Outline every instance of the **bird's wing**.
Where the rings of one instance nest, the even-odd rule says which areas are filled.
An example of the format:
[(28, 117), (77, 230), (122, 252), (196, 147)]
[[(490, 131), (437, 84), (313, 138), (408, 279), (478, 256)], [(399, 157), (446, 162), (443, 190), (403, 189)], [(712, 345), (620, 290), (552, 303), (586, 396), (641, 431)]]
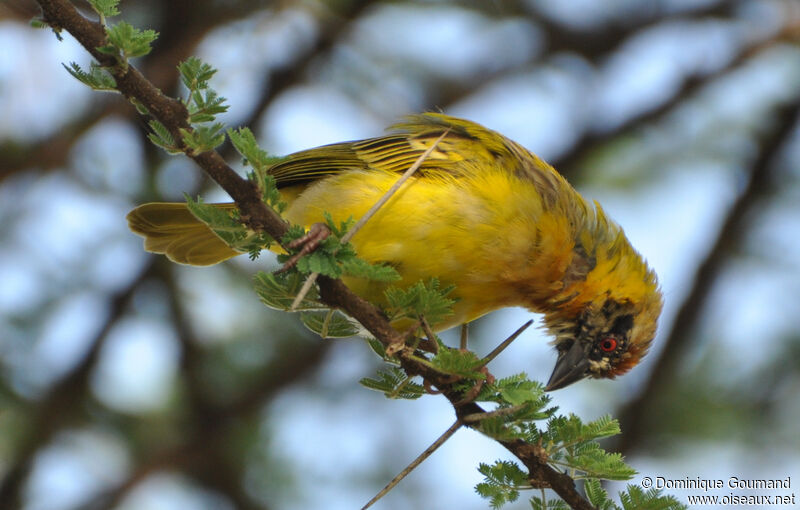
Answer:
[(420, 167), (418, 177), (457, 177), (482, 171), (488, 168), (501, 168), (525, 178), (529, 172), (527, 166), (541, 164), (543, 169), (548, 166), (522, 147), (497, 133), (472, 122), (436, 113), (426, 113), (407, 117), (403, 122), (392, 126), (393, 133), (385, 136), (358, 141), (338, 143), (294, 153), (270, 168), (269, 172), (281, 188), (311, 182), (332, 174), (353, 170), (394, 172), (401, 173), (407, 170), (442, 133), (449, 132)]

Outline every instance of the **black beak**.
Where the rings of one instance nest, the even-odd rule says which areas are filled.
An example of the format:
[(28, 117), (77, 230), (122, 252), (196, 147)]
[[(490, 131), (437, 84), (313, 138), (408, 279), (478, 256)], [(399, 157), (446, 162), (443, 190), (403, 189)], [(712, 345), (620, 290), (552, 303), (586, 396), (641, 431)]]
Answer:
[(572, 345), (568, 350), (560, 352), (554, 369), (545, 389), (547, 391), (551, 391), (563, 388), (586, 377), (588, 374), (589, 361), (582, 346), (578, 341), (574, 341)]

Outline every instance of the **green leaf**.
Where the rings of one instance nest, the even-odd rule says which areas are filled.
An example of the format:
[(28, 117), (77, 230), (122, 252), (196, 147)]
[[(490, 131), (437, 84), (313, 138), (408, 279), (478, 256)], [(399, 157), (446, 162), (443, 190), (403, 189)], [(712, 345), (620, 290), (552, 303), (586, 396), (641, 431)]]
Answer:
[(542, 384), (538, 382), (528, 380), (525, 374), (523, 373), (516, 376), (505, 378), (495, 382), (494, 386), (503, 402), (512, 405), (519, 405), (528, 402), (541, 402), (542, 406), (546, 405), (551, 399), (545, 392)]
[(149, 116), (149, 111), (146, 106), (137, 99), (132, 97), (128, 97), (129, 101), (136, 109), (139, 114), (143, 116)]
[(602, 417), (587, 424), (583, 424), (579, 417), (571, 413), (568, 417), (560, 417), (552, 421), (549, 427), (557, 436), (558, 441), (569, 443), (575, 443), (612, 436), (620, 433), (619, 423), (608, 415)]
[(237, 130), (231, 129), (228, 130), (228, 135), (235, 148), (244, 159), (246, 164), (251, 166), (258, 175), (262, 180), (268, 176), (267, 170), (275, 164), (286, 159), (285, 157), (270, 156), (263, 150), (259, 147), (254, 135), (250, 129), (246, 127), (242, 127)]
[(441, 372), (462, 377), (473, 380), (481, 380), (486, 378), (486, 375), (475, 368), (481, 363), (474, 352), (444, 347), (429, 361)]
[[(123, 21), (115, 25), (106, 28), (106, 33), (112, 47), (116, 48), (122, 55), (123, 59), (143, 56), (147, 54), (151, 51), (151, 43), (158, 37), (158, 33), (153, 30), (140, 30), (135, 28), (127, 22)], [(106, 45), (101, 52), (107, 53), (109, 49)]]
[(310, 253), (299, 259), (296, 265), (297, 270), (305, 274), (316, 272), (334, 278), (339, 278), (342, 273), (340, 266), (338, 265), (334, 256), (325, 249), (319, 250)]
[[(286, 272), (277, 274), (265, 272), (258, 272), (255, 276), (255, 289), (261, 300), (265, 305), (271, 308), (284, 311), (289, 310), (305, 280), (305, 276), (295, 272)], [(328, 307), (319, 301), (318, 292), (313, 286), (297, 307), (297, 311), (322, 310)]]
[(636, 485), (628, 485), (626, 492), (619, 493), (621, 502), (624, 510), (683, 510), (689, 507), (680, 502), (672, 496), (662, 495), (661, 491), (656, 489), (651, 489), (645, 492), (642, 488)]
[(152, 131), (152, 132), (148, 134), (148, 139), (157, 146), (160, 147), (170, 154), (181, 154), (182, 150), (177, 145), (168, 129), (160, 122), (154, 119), (149, 121), (149, 125)]
[(579, 479), (585, 477), (618, 480), (628, 480), (637, 472), (624, 462), (621, 455), (604, 451), (595, 440), (619, 432), (618, 423), (607, 415), (585, 425), (577, 416), (571, 413), (568, 417), (562, 416), (551, 418), (548, 422), (546, 431), (540, 432), (532, 428), (526, 440), (536, 442), (542, 445), (548, 455), (548, 462), (556, 468), (575, 470)]
[(120, 14), (118, 8), (119, 0), (88, 0), (88, 2), (95, 11), (103, 18), (116, 16)]
[[(51, 27), (44, 19), (38, 18), (34, 18), (29, 21), (31, 27), (37, 29), (42, 29), (51, 28)], [(58, 40), (61, 40), (60, 36)]]
[(583, 444), (580, 448), (576, 448), (576, 455), (567, 455), (565, 458), (565, 463), (572, 468), (580, 470), (589, 477), (611, 480), (629, 480), (638, 473), (624, 462), (621, 454), (617, 453), (609, 453), (600, 448), (599, 444), (595, 442)]
[(112, 44), (104, 45), (96, 47), (99, 52), (104, 54), (113, 56), (117, 58), (117, 60), (122, 62), (123, 68), (127, 68), (127, 61), (120, 58), (120, 50), (116, 46)]
[(228, 110), (229, 106), (224, 104), (226, 98), (217, 95), (216, 91), (208, 89), (203, 92), (195, 91), (191, 96), (192, 100), (188, 106), (189, 114), (189, 122), (192, 124), (208, 122), (215, 120), (217, 114), (222, 113)]
[[(340, 239), (350, 221), (342, 222), (339, 227), (334, 224), (330, 216), (326, 214), (331, 234), (320, 243), (315, 250), (299, 259), (295, 266), (296, 270), (303, 273), (311, 273), (316, 272), (332, 278), (339, 278), (343, 275), (342, 263), (355, 257), (355, 251), (350, 243), (342, 243)], [(281, 241), (284, 246), (292, 241), (305, 235), (305, 230), (301, 227), (296, 226), (288, 231)], [(290, 255), (286, 254), (278, 257), (279, 262), (284, 262), (289, 259)]]
[(309, 329), (323, 338), (346, 338), (354, 336), (359, 333), (359, 328), (354, 324), (352, 320), (340, 312), (335, 310), (328, 310), (324, 311), (307, 311), (300, 314), (301, 322)]
[(250, 259), (254, 260), (258, 258), (263, 250), (268, 250), (274, 241), (271, 236), (265, 232), (253, 232), (248, 230), (248, 235), (230, 247), (242, 252), (247, 252)]
[(401, 279), (400, 274), (391, 266), (383, 264), (372, 264), (358, 257), (352, 257), (342, 262), (342, 267), (343, 273), (349, 276), (357, 277), (380, 282), (393, 282)]
[(198, 155), (210, 151), (214, 149), (225, 141), (224, 126), (222, 123), (215, 123), (209, 126), (196, 126), (192, 131), (182, 128), (180, 130), (184, 143), (191, 151), (192, 155)]
[(284, 212), (288, 206), (287, 202), (283, 201), (280, 192), (277, 187), (274, 177), (265, 173), (251, 173), (249, 176), (250, 180), (256, 183), (256, 185), (261, 192), (261, 197), (264, 202), (280, 214)]
[(417, 399), (426, 393), (422, 385), (412, 382), (412, 378), (406, 375), (404, 371), (396, 367), (390, 367), (386, 370), (379, 370), (377, 373), (378, 378), (364, 378), (359, 381), (361, 385), (367, 388), (378, 391), (383, 392), (386, 397), (392, 399)]
[(490, 500), (491, 507), (496, 509), (507, 503), (516, 501), (519, 497), (519, 490), (530, 488), (527, 473), (520, 468), (514, 461), (496, 461), (494, 465), (480, 464), (478, 470), (484, 477), (484, 481), (476, 485), (475, 491), (483, 497)]
[(603, 438), (612, 436), (622, 433), (618, 421), (609, 415), (605, 415), (586, 425), (584, 429), (584, 436), (591, 438)]
[(498, 441), (510, 441), (524, 438), (524, 432), (518, 427), (511, 423), (509, 418), (505, 416), (491, 416), (480, 421), (475, 428), (484, 434)]
[(247, 235), (247, 228), (239, 221), (230, 215), (228, 210), (218, 207), (213, 204), (208, 204), (199, 199), (195, 201), (190, 196), (185, 195), (187, 202), (187, 207), (192, 214), (199, 220), (208, 226), (224, 241), (230, 245), (234, 245)]
[(387, 363), (391, 365), (398, 365), (398, 367), (400, 362), (395, 358), (387, 356), (385, 347), (380, 341), (373, 337), (366, 337), (365, 339), (368, 345), (372, 351)]
[(439, 282), (435, 277), (427, 282), (419, 282), (406, 289), (395, 287), (389, 287), (384, 293), (388, 302), (387, 312), (391, 321), (401, 318), (408, 318), (417, 319), (420, 315), (424, 315), (430, 325), (434, 325), (440, 322), (452, 313), (452, 308), (456, 300), (445, 297), (455, 289), (453, 285), (441, 288)]
[(616, 507), (610, 499), (607, 492), (602, 486), (599, 480), (594, 478), (586, 479), (584, 486), (584, 491), (588, 500), (599, 510), (615, 510)]
[(208, 64), (201, 61), (199, 58), (192, 56), (179, 64), (178, 69), (180, 73), (182, 82), (187, 88), (191, 94), (198, 89), (204, 89), (208, 87), (208, 82), (218, 70)]
[(532, 510), (569, 510), (570, 508), (568, 504), (564, 501), (559, 499), (552, 499), (544, 501), (539, 497), (533, 497), (530, 501), (531, 506)]
[(112, 75), (105, 69), (94, 62), (90, 62), (90, 68), (89, 72), (84, 71), (77, 63), (71, 62), (69, 67), (63, 64), (62, 65), (72, 76), (86, 85), (95, 90), (102, 91), (108, 91), (117, 92), (116, 87), (116, 82)]
[(228, 208), (213, 204), (207, 204), (199, 200), (195, 201), (185, 194), (189, 211), (199, 220), (204, 223), (223, 241), (230, 247), (238, 252), (249, 253), (252, 259), (257, 257), (261, 250), (268, 249), (273, 241), (269, 235), (263, 232), (253, 232), (241, 223), (238, 210)]
[(286, 208), (288, 204), (283, 201), (273, 176), (269, 174), (269, 169), (275, 164), (287, 158), (271, 156), (260, 148), (250, 128), (243, 127), (237, 130), (231, 129), (227, 131), (228, 136), (234, 146), (244, 160), (244, 164), (252, 167), (253, 171), (249, 177), (258, 187), (261, 192), (263, 201), (281, 214)]

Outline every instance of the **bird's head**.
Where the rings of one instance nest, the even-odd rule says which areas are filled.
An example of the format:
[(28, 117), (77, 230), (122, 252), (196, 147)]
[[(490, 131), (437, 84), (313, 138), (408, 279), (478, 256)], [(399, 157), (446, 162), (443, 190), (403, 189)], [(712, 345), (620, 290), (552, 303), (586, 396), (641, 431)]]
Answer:
[[(568, 285), (552, 300), (545, 315), (545, 326), (555, 338), (554, 343), (558, 353), (558, 359), (547, 386), (548, 391), (559, 389), (585, 378), (613, 378), (626, 372), (639, 363), (648, 350), (656, 331), (657, 321), (662, 309), (662, 298), (655, 273), (632, 247), (622, 231), (614, 224), (606, 225), (608, 236), (586, 242), (576, 253), (577, 266), (585, 268), (583, 274)], [(601, 211), (599, 221), (606, 223)]]

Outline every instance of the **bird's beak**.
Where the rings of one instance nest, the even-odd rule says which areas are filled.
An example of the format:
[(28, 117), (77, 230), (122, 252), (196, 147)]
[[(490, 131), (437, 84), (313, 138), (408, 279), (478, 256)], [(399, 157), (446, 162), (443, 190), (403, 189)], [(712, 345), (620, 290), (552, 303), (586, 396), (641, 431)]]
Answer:
[(589, 361), (580, 342), (574, 341), (571, 347), (565, 351), (561, 351), (551, 376), (545, 389), (547, 391), (551, 391), (563, 388), (586, 377), (588, 374)]

